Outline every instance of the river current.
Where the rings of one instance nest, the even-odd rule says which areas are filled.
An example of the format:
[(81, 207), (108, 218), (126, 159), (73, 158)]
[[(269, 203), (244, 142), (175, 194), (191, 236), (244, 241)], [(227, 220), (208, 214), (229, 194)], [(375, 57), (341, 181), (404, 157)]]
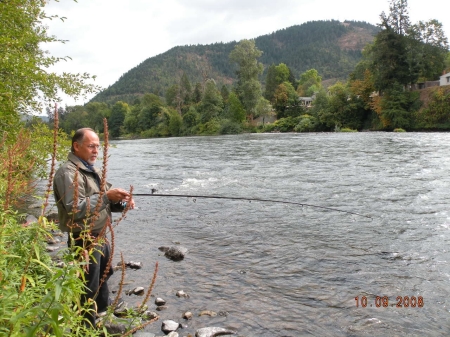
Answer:
[[(128, 188), (132, 184), (135, 193), (151, 193), (152, 188), (163, 194), (208, 195), (280, 200), (334, 208), (367, 215), (373, 219), (320, 208), (266, 202), (195, 198), (135, 197), (137, 209), (129, 212), (127, 218), (115, 228), (115, 264), (122, 252), (126, 261), (142, 261), (144, 269), (128, 272), (126, 290), (138, 285), (148, 288), (155, 263), (159, 262), (159, 270), (153, 294), (166, 300), (168, 309), (160, 312), (161, 319), (145, 329), (161, 336), (161, 321), (167, 319), (183, 322), (182, 315), (186, 310), (195, 313), (181, 336), (205, 326), (231, 327), (238, 331), (238, 336), (439, 336), (450, 334), (450, 212), (450, 133), (319, 133), (315, 134), (249, 134), (234, 136), (198, 137), (114, 141), (109, 153), (108, 180), (115, 186)], [(180, 245), (190, 250), (183, 261), (174, 262), (163, 256), (157, 247)], [(211, 310), (220, 314), (214, 317), (197, 316), (201, 310)], [(188, 299), (174, 296), (179, 289), (190, 295)], [(143, 298), (123, 296), (130, 303)], [(154, 310), (154, 297), (150, 302), (150, 309)]]

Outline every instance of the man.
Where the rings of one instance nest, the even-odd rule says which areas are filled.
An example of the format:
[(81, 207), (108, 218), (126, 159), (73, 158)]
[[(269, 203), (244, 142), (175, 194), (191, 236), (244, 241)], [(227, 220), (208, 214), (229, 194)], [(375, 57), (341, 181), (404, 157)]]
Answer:
[(134, 202), (127, 191), (119, 188), (111, 188), (110, 184), (106, 183), (105, 190), (100, 200), (101, 171), (93, 166), (98, 156), (100, 145), (98, 136), (91, 128), (83, 128), (76, 131), (72, 139), (72, 147), (67, 160), (57, 171), (54, 178), (53, 188), (56, 204), (58, 209), (59, 225), (61, 230), (69, 233), (68, 245), (86, 249), (93, 248), (93, 255), (89, 260), (89, 266), (85, 269), (86, 293), (82, 298), (82, 304), (90, 301), (92, 311), (84, 315), (94, 327), (96, 311), (101, 312), (105, 311), (110, 303), (108, 286), (106, 282), (113, 272), (111, 267), (105, 281), (100, 283), (110, 258), (110, 246), (106, 238), (98, 238), (98, 236), (105, 233), (106, 227), (111, 220), (111, 211), (123, 211), (127, 202), (130, 204), (130, 209), (134, 208)]

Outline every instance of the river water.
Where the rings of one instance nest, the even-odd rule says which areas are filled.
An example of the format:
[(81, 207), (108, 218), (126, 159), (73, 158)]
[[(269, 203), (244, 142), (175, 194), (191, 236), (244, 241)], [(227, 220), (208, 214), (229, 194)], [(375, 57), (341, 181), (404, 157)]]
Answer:
[[(367, 215), (373, 219), (318, 208), (272, 203), (193, 198), (135, 197), (138, 209), (129, 212), (127, 218), (115, 228), (115, 263), (121, 251), (126, 261), (141, 261), (145, 267), (140, 270), (127, 272), (125, 289), (140, 286), (148, 287), (155, 263), (160, 263), (154, 295), (166, 299), (168, 309), (159, 313), (162, 319), (145, 329), (160, 335), (161, 321), (167, 318), (182, 322), (181, 314), (190, 310), (195, 316), (179, 334), (185, 335), (205, 326), (231, 327), (237, 330), (239, 336), (441, 336), (450, 334), (450, 255), (449, 251), (450, 229), (450, 133), (320, 133), (316, 134), (251, 134), (231, 136), (177, 138), (116, 141), (110, 151), (108, 179), (114, 186), (128, 187), (133, 184), (135, 193), (151, 193), (152, 187), (162, 194), (214, 195), (282, 200), (335, 208)], [(182, 262), (173, 262), (164, 257), (158, 246), (184, 246), (190, 251)], [(197, 316), (201, 310), (211, 310), (221, 314), (215, 317)], [(180, 289), (191, 295), (188, 299), (177, 298), (175, 294)], [(136, 301), (136, 296), (125, 296), (128, 302)], [(155, 309), (152, 298), (150, 308)]]

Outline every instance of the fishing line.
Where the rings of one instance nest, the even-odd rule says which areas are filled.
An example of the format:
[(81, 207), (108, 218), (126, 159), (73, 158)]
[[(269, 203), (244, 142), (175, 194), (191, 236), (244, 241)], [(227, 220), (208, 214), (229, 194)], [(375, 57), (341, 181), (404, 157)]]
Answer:
[(237, 197), (218, 196), (208, 195), (210, 196), (202, 195), (190, 195), (168, 194), (144, 193), (133, 193), (133, 197), (137, 196), (148, 197), (164, 197), (187, 198), (191, 198), (198, 199), (196, 198), (213, 199), (240, 200), (249, 201), (253, 201), (273, 203), (288, 204), (300, 206), (316, 208), (344, 213), (350, 214), (371, 219), (372, 221), (372, 217), (365, 215), (349, 211), (328, 207), (297, 202), (276, 200), (270, 199), (253, 198)]

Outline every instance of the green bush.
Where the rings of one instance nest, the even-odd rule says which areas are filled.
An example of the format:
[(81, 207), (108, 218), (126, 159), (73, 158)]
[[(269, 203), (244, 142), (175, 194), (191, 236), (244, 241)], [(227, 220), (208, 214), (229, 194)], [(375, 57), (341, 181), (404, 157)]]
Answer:
[(358, 130), (356, 130), (349, 128), (342, 128), (338, 131), (341, 132), (358, 132)]
[(401, 128), (397, 128), (392, 131), (394, 132), (405, 132), (407, 131)]

